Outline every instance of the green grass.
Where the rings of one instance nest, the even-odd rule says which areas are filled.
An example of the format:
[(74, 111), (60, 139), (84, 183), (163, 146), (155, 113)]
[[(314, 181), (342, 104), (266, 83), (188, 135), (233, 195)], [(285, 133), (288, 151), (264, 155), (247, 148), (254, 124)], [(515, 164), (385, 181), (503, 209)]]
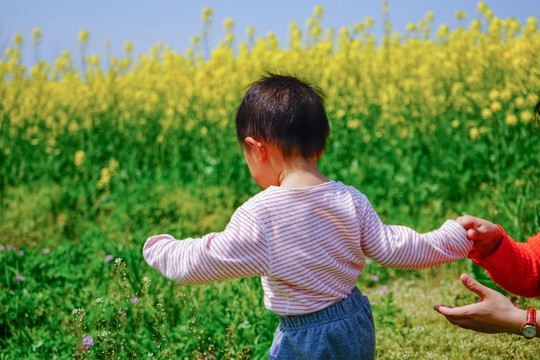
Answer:
[[(5, 359), (34, 358), (72, 358), (85, 333), (96, 341), (90, 352), (82, 352), (78, 358), (95, 358), (99, 352), (112, 358), (113, 345), (124, 344), (122, 356), (128, 358), (133, 354), (146, 357), (148, 353), (173, 358), (194, 358), (206, 351), (214, 352), (218, 358), (264, 358), (277, 326), (277, 317), (264, 308), (260, 279), (238, 279), (201, 286), (179, 286), (148, 267), (142, 258), (141, 249), (147, 236), (159, 233), (170, 233), (180, 238), (222, 229), (236, 207), (249, 196), (225, 187), (182, 186), (166, 181), (155, 182), (149, 179), (97, 199), (91, 206), (82, 198), (73, 197), (73, 190), (55, 183), (10, 187), (4, 197), (3, 220), (0, 225), (7, 248), (0, 252), (0, 302), (5, 305), (0, 308), (0, 356)], [(379, 359), (457, 359), (461, 358), (484, 359), (533, 358), (537, 351), (537, 344), (512, 335), (484, 335), (454, 327), (432, 309), (434, 304), (461, 305), (476, 301), (475, 295), (465, 290), (458, 279), (461, 272), (472, 272), (470, 261), (464, 260), (432, 269), (417, 271), (400, 271), (383, 268), (374, 262), (367, 266), (365, 276), (359, 280), (359, 288), (372, 302), (377, 332), (377, 353)], [(420, 218), (405, 215), (400, 222), (427, 230), (442, 223), (441, 216), (429, 216), (430, 206), (418, 210)], [(86, 329), (73, 319), (72, 311), (81, 308), (85, 309)], [(125, 274), (116, 269), (114, 260), (104, 262), (107, 255), (123, 259)], [(520, 299), (521, 305), (540, 307), (540, 301)], [(102, 331), (110, 331), (109, 342), (97, 342)], [(146, 276), (152, 281), (141, 297), (143, 280)], [(116, 314), (118, 309), (125, 309), (126, 320)], [(386, 209), (383, 201), (381, 208), (397, 217), (396, 210)], [(102, 309), (95, 301), (100, 298), (104, 300)], [(135, 296), (141, 300), (136, 303), (128, 301)], [(17, 280), (16, 275), (24, 276), (24, 281)], [(383, 286), (390, 294), (380, 293)], [(369, 275), (377, 275), (377, 282)]]

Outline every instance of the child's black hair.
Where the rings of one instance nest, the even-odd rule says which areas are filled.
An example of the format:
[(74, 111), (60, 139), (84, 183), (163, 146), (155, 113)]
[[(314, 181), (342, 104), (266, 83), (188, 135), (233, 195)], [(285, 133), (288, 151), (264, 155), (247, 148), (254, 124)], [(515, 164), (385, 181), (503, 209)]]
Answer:
[(308, 159), (318, 156), (324, 150), (329, 132), (329, 126), (324, 104), (322, 91), (306, 82), (292, 76), (284, 75), (268, 74), (250, 86), (237, 111), (235, 122), (238, 140), (243, 144), (246, 137), (250, 136), (257, 140), (263, 140), (278, 146), (286, 159), (298, 155)]

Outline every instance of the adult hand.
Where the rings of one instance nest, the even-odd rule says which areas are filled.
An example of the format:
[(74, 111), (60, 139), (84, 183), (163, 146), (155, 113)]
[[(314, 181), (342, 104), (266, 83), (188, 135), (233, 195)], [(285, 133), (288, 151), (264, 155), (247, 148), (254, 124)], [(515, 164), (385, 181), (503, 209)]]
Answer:
[(486, 333), (498, 333), (505, 332), (509, 333), (520, 334), (520, 329), (526, 318), (526, 311), (517, 308), (503, 295), (493, 290), (482, 285), (464, 273), (461, 277), (462, 283), (471, 291), (481, 297), (477, 303), (472, 304), (460, 307), (454, 307), (442, 305), (435, 305), (434, 309), (443, 315), (453, 324), (463, 328)]
[(491, 255), (496, 251), (502, 240), (503, 232), (498, 226), (486, 220), (467, 215), (456, 218), (456, 221), (462, 225), (467, 231), (467, 235), (470, 240), (474, 241), (473, 249), (469, 255), (470, 258), (474, 258), (478, 260), (481, 260)]

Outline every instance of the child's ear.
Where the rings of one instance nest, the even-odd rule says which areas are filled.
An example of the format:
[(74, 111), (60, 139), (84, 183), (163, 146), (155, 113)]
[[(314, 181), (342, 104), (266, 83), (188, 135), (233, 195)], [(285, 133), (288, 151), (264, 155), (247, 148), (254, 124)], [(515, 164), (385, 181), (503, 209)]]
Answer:
[(249, 136), (244, 139), (245, 143), (248, 147), (250, 151), (255, 151), (259, 160), (259, 161), (263, 161), (267, 156), (267, 151), (265, 143), (256, 140), (252, 137)]
[(256, 147), (257, 141), (252, 137), (249, 136), (244, 139), (245, 144), (251, 149), (254, 149), (252, 148)]
[(324, 152), (324, 149), (320, 151), (317, 155), (317, 159), (321, 159), (320, 158)]

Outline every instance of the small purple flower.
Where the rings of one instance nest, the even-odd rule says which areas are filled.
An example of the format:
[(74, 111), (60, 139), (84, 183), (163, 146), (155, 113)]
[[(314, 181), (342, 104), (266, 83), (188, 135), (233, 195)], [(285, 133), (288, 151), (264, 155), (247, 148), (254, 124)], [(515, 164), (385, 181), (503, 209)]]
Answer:
[(106, 262), (111, 262), (109, 261), (113, 260), (114, 256), (112, 255), (107, 255), (104, 260)]
[(88, 336), (86, 337), (84, 337), (82, 341), (82, 345), (88, 350), (90, 346), (94, 346), (94, 341), (92, 337)]
[(138, 302), (139, 299), (138, 298), (134, 296), (134, 297), (131, 298), (131, 303), (135, 303)]
[(16, 280), (23, 281), (25, 280), (24, 276), (17, 274), (15, 277)]
[(372, 275), (370, 276), (373, 281), (378, 281), (379, 280), (379, 276), (375, 275)]
[(6, 249), (5, 245), (0, 245), (0, 252), (1, 252)]
[(380, 293), (380, 294), (384, 295), (389, 293), (388, 289), (387, 288), (383, 286), (382, 288), (381, 286)]
[(49, 248), (45, 248), (44, 250), (43, 248), (43, 253), (46, 254), (50, 253), (50, 249)]
[(372, 261), (370, 259), (366, 258), (365, 260), (365, 264), (368, 265), (372, 263)]
[(21, 252), (20, 250), (18, 254), (22, 256), (23, 254), (24, 256), (24, 251), (21, 250)]

